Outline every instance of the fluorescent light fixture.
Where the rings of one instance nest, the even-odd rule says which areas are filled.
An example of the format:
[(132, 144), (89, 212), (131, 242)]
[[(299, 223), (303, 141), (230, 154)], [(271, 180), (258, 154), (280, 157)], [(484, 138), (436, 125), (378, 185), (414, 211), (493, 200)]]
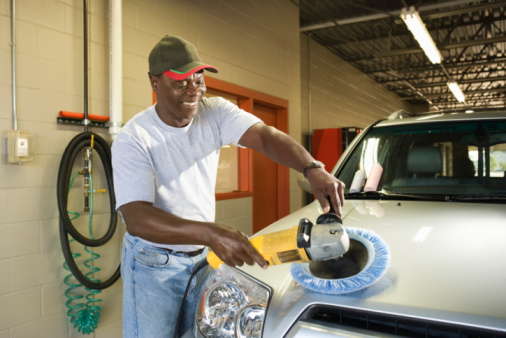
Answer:
[(400, 16), (407, 26), (429, 59), (433, 64), (437, 64), (441, 63), (442, 57), (439, 51), (426, 28), (418, 13), (412, 5), (409, 9), (403, 8), (401, 12)]
[(465, 98), (463, 93), (458, 83), (454, 82), (448, 82), (447, 85), (452, 92), (456, 99), (460, 102), (465, 102)]

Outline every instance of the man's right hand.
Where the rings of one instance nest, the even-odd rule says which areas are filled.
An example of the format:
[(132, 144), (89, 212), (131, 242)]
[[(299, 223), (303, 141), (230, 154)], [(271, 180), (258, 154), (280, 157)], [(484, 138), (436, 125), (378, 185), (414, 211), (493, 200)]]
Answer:
[(153, 206), (152, 203), (141, 201), (136, 201), (123, 205), (120, 209), (127, 225), (127, 230), (131, 235), (140, 237), (152, 242), (167, 244), (188, 244), (205, 245), (211, 248), (214, 252), (222, 261), (231, 266), (241, 266), (245, 263), (249, 265), (256, 263), (263, 268), (267, 268), (268, 264), (265, 260), (249, 241), (248, 237), (238, 230), (222, 225), (210, 222), (199, 222), (181, 218)]
[(246, 235), (235, 229), (219, 224), (215, 224), (210, 234), (209, 246), (213, 251), (223, 262), (232, 267), (241, 266), (245, 263), (249, 265), (254, 265), (255, 262), (264, 269), (268, 268), (268, 263), (253, 246)]

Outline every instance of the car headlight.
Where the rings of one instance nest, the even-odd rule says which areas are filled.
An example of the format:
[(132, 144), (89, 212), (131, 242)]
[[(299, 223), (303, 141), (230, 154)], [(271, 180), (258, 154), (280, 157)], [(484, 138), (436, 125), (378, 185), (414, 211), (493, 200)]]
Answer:
[(271, 292), (270, 288), (260, 283), (238, 270), (222, 264), (220, 268), (212, 271), (209, 276), (197, 311), (197, 325), (200, 331), (204, 336), (208, 337), (235, 338), (233, 337), (246, 338), (252, 338), (261, 337), (265, 313)]

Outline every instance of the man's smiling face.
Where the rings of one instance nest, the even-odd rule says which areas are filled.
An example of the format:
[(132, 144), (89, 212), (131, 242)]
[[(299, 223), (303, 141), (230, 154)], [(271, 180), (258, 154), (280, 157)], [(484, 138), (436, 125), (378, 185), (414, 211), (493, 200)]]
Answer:
[(163, 74), (159, 76), (150, 75), (150, 79), (151, 85), (157, 97), (156, 111), (163, 122), (174, 127), (184, 127), (194, 118), (197, 113), (198, 108), (198, 104), (206, 91), (206, 87), (204, 81), (203, 71), (194, 73), (184, 80), (175, 80)]

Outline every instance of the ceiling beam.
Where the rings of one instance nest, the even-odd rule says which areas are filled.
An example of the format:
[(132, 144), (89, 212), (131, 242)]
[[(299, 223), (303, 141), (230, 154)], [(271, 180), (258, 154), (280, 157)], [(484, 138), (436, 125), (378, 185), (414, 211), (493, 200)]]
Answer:
[[(487, 82), (506, 81), (506, 76), (498, 76), (496, 77), (492, 77), (468, 79), (464, 79), (458, 80), (458, 84), (463, 84)], [(411, 83), (412, 87), (418, 88), (438, 86), (446, 86), (446, 82), (434, 82), (430, 83), (416, 84)], [(405, 81), (409, 82), (415, 80), (419, 80), (414, 78), (397, 78), (399, 79), (383, 80), (375, 80), (381, 84), (386, 84), (398, 82), (403, 82)], [(430, 77), (424, 77), (424, 79), (430, 79)], [(441, 75), (436, 78), (442, 77)]]
[[(339, 26), (366, 22), (391, 17), (399, 17), (401, 10), (396, 10), (383, 13), (378, 13), (351, 18), (339, 19), (338, 18), (319, 23), (303, 26), (300, 27), (300, 32), (307, 32)], [(456, 1), (451, 1), (429, 5), (423, 5), (417, 8), (417, 9), (420, 14), (425, 11), (436, 10), (455, 6), (472, 4), (476, 2), (476, 0), (454, 0)], [(480, 10), (498, 7), (499, 6), (503, 6), (506, 2), (505, 0), (501, 0), (491, 4), (489, 3), (466, 7), (464, 12)], [(454, 8), (447, 11), (442, 11), (437, 14), (437, 17), (443, 17), (458, 14)]]
[[(464, 84), (479, 83), (506, 81), (506, 76), (500, 76), (496, 77), (479, 78), (469, 79), (460, 79), (456, 81), (460, 84)], [(433, 82), (435, 83), (416, 84), (412, 84), (413, 87), (418, 88), (433, 87), (442, 86), (446, 86), (448, 82)]]
[[(499, 43), (506, 42), (506, 35), (483, 39), (476, 39), (464, 41), (456, 43), (437, 44), (439, 50), (448, 50), (458, 48), (463, 48), (480, 45), (489, 45)], [(423, 53), (423, 50), (420, 48), (407, 48), (403, 49), (392, 50), (387, 52), (376, 52), (374, 56), (352, 59), (354, 58), (346, 58), (347, 61), (353, 62), (366, 61), (382, 58), (412, 54)], [(337, 45), (327, 45), (326, 47), (335, 52), (339, 51), (339, 46), (342, 46), (343, 44)]]
[[(496, 88), (492, 89), (480, 90), (467, 91), (463, 91), (465, 96), (471, 95), (478, 94), (497, 93), (506, 93), (506, 88)], [(452, 96), (454, 95), (450, 92), (444, 92), (440, 93), (432, 93), (422, 94), (427, 98), (431, 98), (443, 96)]]
[[(446, 69), (466, 69), (470, 67), (476, 68), (478, 67), (494, 65), (500, 65), (504, 67), (506, 63), (506, 58), (502, 57), (492, 59), (481, 61), (483, 60), (475, 61), (466, 61), (447, 63), (443, 63)], [(428, 65), (415, 66), (411, 66), (408, 70), (404, 64), (397, 67), (394, 65), (390, 65), (386, 68), (377, 69), (369, 71), (362, 71), (366, 74), (371, 75), (377, 73), (387, 73), (394, 71), (400, 73), (416, 73), (422, 71), (439, 71), (439, 66)], [(353, 60), (346, 60), (349, 62), (353, 62)]]

